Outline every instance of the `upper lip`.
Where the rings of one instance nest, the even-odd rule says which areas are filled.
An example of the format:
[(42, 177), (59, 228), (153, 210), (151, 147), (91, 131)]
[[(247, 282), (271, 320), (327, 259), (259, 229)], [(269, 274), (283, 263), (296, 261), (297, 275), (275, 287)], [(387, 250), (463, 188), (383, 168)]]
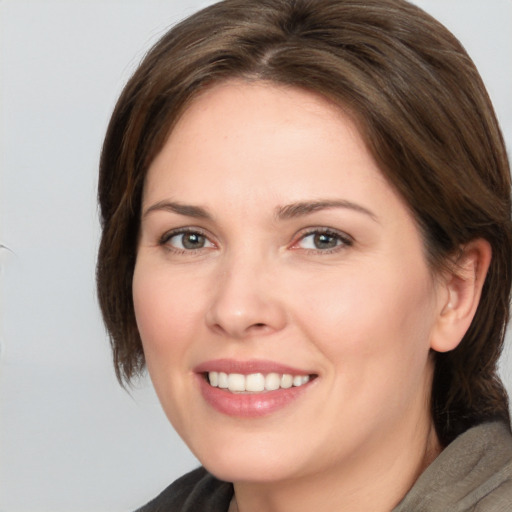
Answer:
[(256, 373), (268, 374), (273, 373), (297, 375), (310, 375), (314, 373), (307, 370), (291, 367), (291, 366), (268, 360), (264, 360), (256, 359), (244, 361), (229, 359), (216, 359), (201, 363), (194, 368), (195, 373), (219, 372), (230, 373), (237, 373), (246, 375)]

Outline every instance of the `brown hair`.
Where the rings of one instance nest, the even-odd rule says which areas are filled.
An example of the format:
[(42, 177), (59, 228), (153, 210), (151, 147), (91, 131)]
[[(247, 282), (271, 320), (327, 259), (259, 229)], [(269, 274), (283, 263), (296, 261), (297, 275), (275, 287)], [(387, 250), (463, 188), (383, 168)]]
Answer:
[(136, 255), (142, 192), (146, 170), (163, 145), (176, 120), (199, 91), (213, 83), (235, 77), (286, 84), (310, 90), (330, 98), (356, 118), (360, 132), (384, 174), (406, 201), (423, 233), (429, 265), (436, 271), (464, 244), (480, 236), (490, 242), (493, 256), (476, 316), (457, 350), (437, 354), (432, 395), (432, 413), (440, 441), (445, 444), (474, 424), (499, 417), (510, 424), (507, 395), (496, 373), (507, 321), (511, 280), (510, 175), (505, 147), (489, 97), (473, 63), (455, 37), (422, 10), (402, 0), (226, 0), (202, 10), (174, 27), (152, 48), (126, 86), (114, 110), (104, 144), (100, 165), (99, 198), (103, 231), (97, 267), (99, 301), (111, 340), (118, 380), (127, 382), (144, 368), (144, 356), (134, 314), (131, 285)]

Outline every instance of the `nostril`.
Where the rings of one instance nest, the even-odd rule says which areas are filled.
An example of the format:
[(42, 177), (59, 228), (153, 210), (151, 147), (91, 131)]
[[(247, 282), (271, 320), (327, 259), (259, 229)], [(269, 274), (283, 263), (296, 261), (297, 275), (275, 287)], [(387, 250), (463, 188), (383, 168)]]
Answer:
[(264, 333), (269, 327), (267, 323), (263, 322), (257, 322), (259, 323), (254, 323), (250, 325), (247, 329), (247, 333), (251, 332), (254, 333)]

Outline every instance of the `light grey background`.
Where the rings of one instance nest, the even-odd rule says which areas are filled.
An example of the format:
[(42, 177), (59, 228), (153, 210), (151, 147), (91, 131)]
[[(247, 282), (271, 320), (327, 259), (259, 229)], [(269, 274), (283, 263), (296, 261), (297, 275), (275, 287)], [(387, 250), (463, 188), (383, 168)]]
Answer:
[[(210, 2), (186, 0), (0, 0), (0, 242), (13, 251), (0, 250), (1, 307), (0, 347), (0, 512), (112, 512), (132, 510), (162, 490), (175, 477), (197, 464), (168, 425), (146, 378), (130, 395), (118, 387), (113, 374), (108, 344), (95, 301), (94, 270), (98, 231), (95, 191), (98, 156), (106, 125), (118, 93), (147, 48), (175, 21)], [(440, 19), (462, 40), (480, 69), (498, 111), (510, 153), (512, 146), (512, 0), (417, 0), (419, 4)], [(504, 361), (501, 372), (512, 392), (512, 362)]]

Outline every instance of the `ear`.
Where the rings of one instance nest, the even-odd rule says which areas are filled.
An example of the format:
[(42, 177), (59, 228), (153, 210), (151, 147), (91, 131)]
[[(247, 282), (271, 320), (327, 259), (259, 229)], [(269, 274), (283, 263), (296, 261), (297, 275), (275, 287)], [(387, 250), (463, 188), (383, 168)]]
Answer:
[(457, 258), (450, 265), (450, 269), (440, 275), (440, 307), (438, 319), (431, 340), (431, 349), (440, 352), (446, 352), (456, 348), (469, 328), (478, 306), (483, 286), (492, 257), (492, 250), (490, 244), (485, 239), (476, 239), (463, 246)]

